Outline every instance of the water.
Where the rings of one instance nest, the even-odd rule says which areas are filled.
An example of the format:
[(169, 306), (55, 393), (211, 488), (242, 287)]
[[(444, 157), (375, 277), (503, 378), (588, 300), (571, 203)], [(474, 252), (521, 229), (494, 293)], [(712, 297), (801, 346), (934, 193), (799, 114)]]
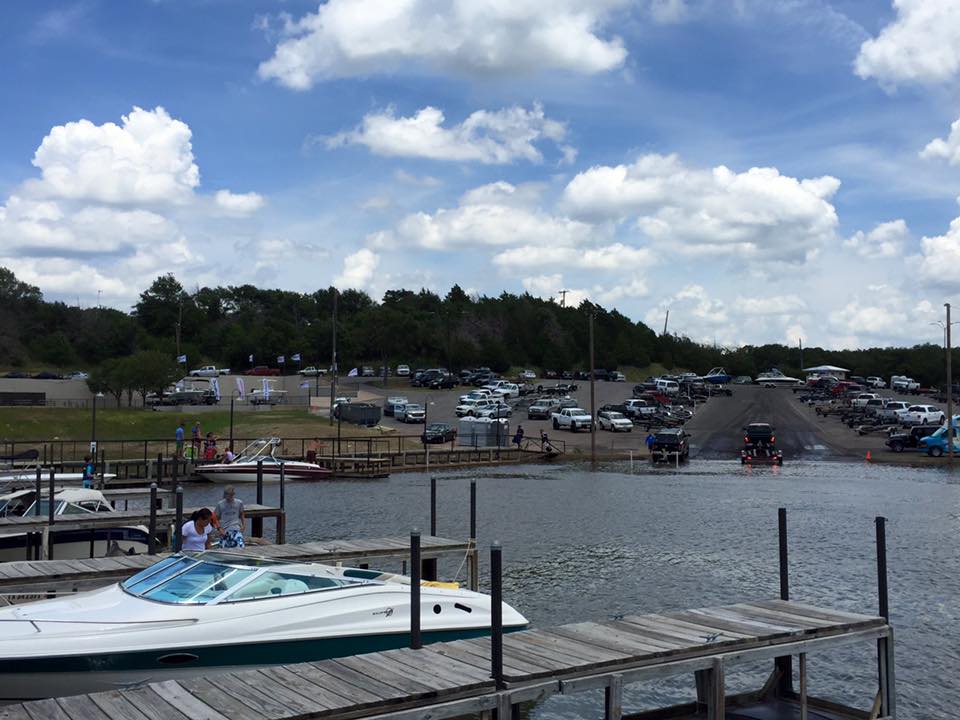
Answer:
[[(801, 462), (751, 471), (735, 463), (712, 461), (659, 472), (640, 462), (634, 475), (625, 464), (609, 465), (597, 472), (571, 465), (540, 465), (442, 474), (438, 494), (439, 535), (463, 539), (468, 535), (469, 478), (478, 479), (478, 536), (483, 551), (494, 538), (504, 542), (505, 598), (538, 626), (778, 597), (777, 507), (786, 507), (789, 512), (791, 592), (794, 599), (853, 612), (877, 612), (874, 531), (874, 516), (887, 516), (891, 614), (896, 633), (897, 691), (901, 719), (955, 718), (959, 695), (955, 679), (960, 673), (960, 561), (956, 540), (960, 519), (960, 477), (936, 470), (847, 463)], [(288, 485), (286, 492), (289, 542), (405, 534), (413, 527), (429, 530), (429, 475), (399, 474), (383, 481)], [(869, 708), (875, 689), (875, 645), (864, 643), (849, 649), (810, 655), (810, 692)], [(694, 697), (690, 677), (673, 682), (628, 686), (624, 704), (632, 712), (658, 702), (686, 702)], [(598, 716), (603, 708), (598, 694), (553, 698), (526, 711), (537, 720)], [(756, 689), (763, 682), (769, 663), (728, 671), (728, 690)], [(188, 504), (216, 502), (221, 489), (204, 487), (188, 490)], [(440, 573), (453, 576), (461, 562), (448, 559)], [(267, 485), (265, 503), (278, 502), (278, 488)], [(239, 487), (240, 499), (253, 501), (255, 488)]]

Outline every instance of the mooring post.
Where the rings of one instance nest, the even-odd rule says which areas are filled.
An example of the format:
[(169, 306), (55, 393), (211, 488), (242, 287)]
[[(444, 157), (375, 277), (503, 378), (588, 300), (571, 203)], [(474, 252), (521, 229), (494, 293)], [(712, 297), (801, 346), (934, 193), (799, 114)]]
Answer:
[(99, 489), (104, 489), (106, 482), (106, 467), (105, 450), (101, 450), (100, 457), (100, 470)]
[(410, 565), (411, 569), (410, 584), (410, 649), (418, 649), (422, 648), (421, 631), (421, 604), (420, 600), (421, 590), (421, 536), (419, 530), (415, 529), (410, 533)]
[(491, 596), (491, 673), (497, 691), (505, 689), (503, 674), (503, 632), (502, 609), (502, 547), (498, 540), (491, 543), (490, 552)]
[(184, 523), (183, 516), (183, 487), (179, 485), (176, 488), (176, 513), (174, 531), (174, 543), (173, 548), (174, 552), (179, 552), (182, 548), (182, 527)]
[(179, 477), (179, 459), (174, 455), (172, 469), (171, 482), (175, 487), (178, 485)]
[(150, 488), (150, 501), (149, 506), (150, 508), (148, 534), (148, 555), (156, 555), (157, 506), (156, 505), (157, 499), (157, 483), (151, 483)]
[[(789, 582), (787, 512), (785, 508), (778, 508), (779, 559), (780, 600), (789, 601)], [(778, 682), (778, 689), (781, 694), (791, 693), (793, 689), (792, 660), (791, 656), (776, 658), (776, 666), (780, 674)]]
[(42, 468), (38, 466), (36, 469), (36, 483), (35, 490), (36, 500), (34, 504), (34, 515), (39, 517), (40, 511), (40, 501), (42, 493)]
[[(257, 460), (256, 500), (258, 505), (263, 505), (263, 459)], [(252, 530), (253, 537), (263, 537), (263, 521), (262, 517), (254, 517), (251, 522)]]
[(285, 464), (282, 460), (279, 465), (280, 472), (279, 473), (279, 507), (282, 512), (285, 508)]
[[(881, 716), (895, 717), (895, 691), (893, 679), (894, 674), (893, 642), (891, 637), (878, 639), (878, 668), (881, 708)], [(878, 515), (875, 519), (878, 587), (878, 604), (879, 614), (889, 623), (888, 573), (887, 568), (886, 541), (886, 518)]]
[(157, 457), (156, 476), (156, 483), (158, 486), (162, 485), (163, 477), (164, 473), (163, 460), (163, 454), (159, 452)]
[[(437, 533), (437, 479), (431, 476), (430, 481), (430, 536), (435, 537)], [(422, 574), (424, 580), (435, 581), (438, 579), (438, 560), (434, 558), (422, 560)]]
[[(54, 559), (54, 534), (52, 530), (55, 520), (54, 512), (55, 508), (55, 471), (52, 466), (49, 471), (48, 504), (48, 518), (47, 541), (47, 559)], [(41, 499), (38, 495), (36, 502), (39, 504)]]
[(477, 527), (476, 520), (477, 498), (477, 487), (475, 478), (470, 480), (470, 530), (469, 543), (470, 547), (469, 574), (469, 589), (475, 592), (479, 590), (479, 560), (477, 544)]

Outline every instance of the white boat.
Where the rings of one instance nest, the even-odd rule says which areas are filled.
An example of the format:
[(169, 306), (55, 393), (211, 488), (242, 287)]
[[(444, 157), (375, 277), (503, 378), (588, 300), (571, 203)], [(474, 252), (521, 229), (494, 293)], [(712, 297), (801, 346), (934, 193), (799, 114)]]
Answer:
[[(60, 696), (124, 688), (145, 683), (254, 667), (310, 661), (409, 646), (410, 596), (409, 578), (356, 569), (305, 563), (284, 563), (243, 554), (211, 552), (172, 555), (117, 585), (65, 597), (0, 609), (0, 702)], [(420, 599), (422, 638), (425, 643), (488, 635), (491, 623), (491, 597), (446, 583), (422, 583)], [(504, 630), (522, 629), (528, 622), (519, 612), (502, 604)]]
[(277, 438), (256, 440), (249, 445), (231, 462), (198, 465), (194, 471), (195, 475), (216, 483), (252, 483), (257, 481), (258, 466), (262, 461), (263, 482), (278, 482), (280, 475), (280, 464), (283, 463), (285, 480), (320, 480), (330, 478), (333, 474), (330, 469), (311, 462), (277, 459), (274, 454), (281, 441)]
[[(15, 487), (22, 487), (28, 485), (35, 486), (37, 470), (40, 466), (42, 482), (48, 483), (50, 470), (41, 466), (39, 462), (40, 454), (35, 448), (17, 454), (0, 457), (0, 461), (10, 463), (6, 467), (0, 468), (0, 486)], [(71, 472), (55, 471), (54, 476), (56, 484), (82, 484), (83, 472)], [(113, 472), (95, 476), (105, 481), (117, 477)]]
[(781, 371), (776, 368), (772, 369), (757, 376), (756, 383), (764, 387), (790, 386), (795, 385), (802, 384), (801, 380), (797, 378), (784, 375)]
[[(145, 526), (122, 526), (98, 528), (93, 530), (57, 530), (55, 523), (51, 532), (54, 543), (54, 558), (58, 560), (80, 559), (110, 555), (147, 553), (149, 533)], [(116, 512), (99, 490), (70, 487), (57, 490), (54, 496), (54, 517), (67, 516), (74, 517), (88, 513), (101, 515)], [(15, 491), (0, 496), (0, 517), (31, 517), (35, 515), (44, 519), (49, 515), (49, 497), (43, 490), (38, 506), (35, 489), (29, 488)], [(26, 532), (4, 532), (0, 529), (0, 562), (24, 560), (26, 548)], [(45, 557), (46, 546), (41, 551)]]

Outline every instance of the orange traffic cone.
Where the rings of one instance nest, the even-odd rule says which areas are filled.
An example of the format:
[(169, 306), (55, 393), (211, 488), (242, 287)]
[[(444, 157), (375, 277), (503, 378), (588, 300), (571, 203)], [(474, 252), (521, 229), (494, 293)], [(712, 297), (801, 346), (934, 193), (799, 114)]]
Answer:
[(867, 462), (871, 462), (871, 451), (868, 450), (866, 453), (866, 460)]

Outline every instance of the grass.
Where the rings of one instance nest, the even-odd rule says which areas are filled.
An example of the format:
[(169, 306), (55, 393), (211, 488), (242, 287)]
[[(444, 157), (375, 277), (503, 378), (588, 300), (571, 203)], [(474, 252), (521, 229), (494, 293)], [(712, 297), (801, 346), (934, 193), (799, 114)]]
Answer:
[[(222, 437), (229, 435), (229, 411), (217, 411), (192, 414), (187, 412), (183, 413), (153, 412), (140, 409), (97, 409), (97, 437), (102, 440), (126, 440), (173, 439), (176, 428), (180, 421), (186, 422), (188, 438), (190, 428), (195, 420), (199, 420), (204, 433), (211, 431)], [(92, 413), (88, 409), (0, 407), (0, 441), (41, 440), (54, 439), (90, 441), (92, 429)], [(235, 412), (234, 434), (238, 437), (334, 437), (337, 432), (336, 424), (331, 426), (327, 419), (308, 415), (303, 408), (275, 408), (269, 411)], [(344, 423), (340, 429), (344, 437), (380, 436), (379, 432)]]

